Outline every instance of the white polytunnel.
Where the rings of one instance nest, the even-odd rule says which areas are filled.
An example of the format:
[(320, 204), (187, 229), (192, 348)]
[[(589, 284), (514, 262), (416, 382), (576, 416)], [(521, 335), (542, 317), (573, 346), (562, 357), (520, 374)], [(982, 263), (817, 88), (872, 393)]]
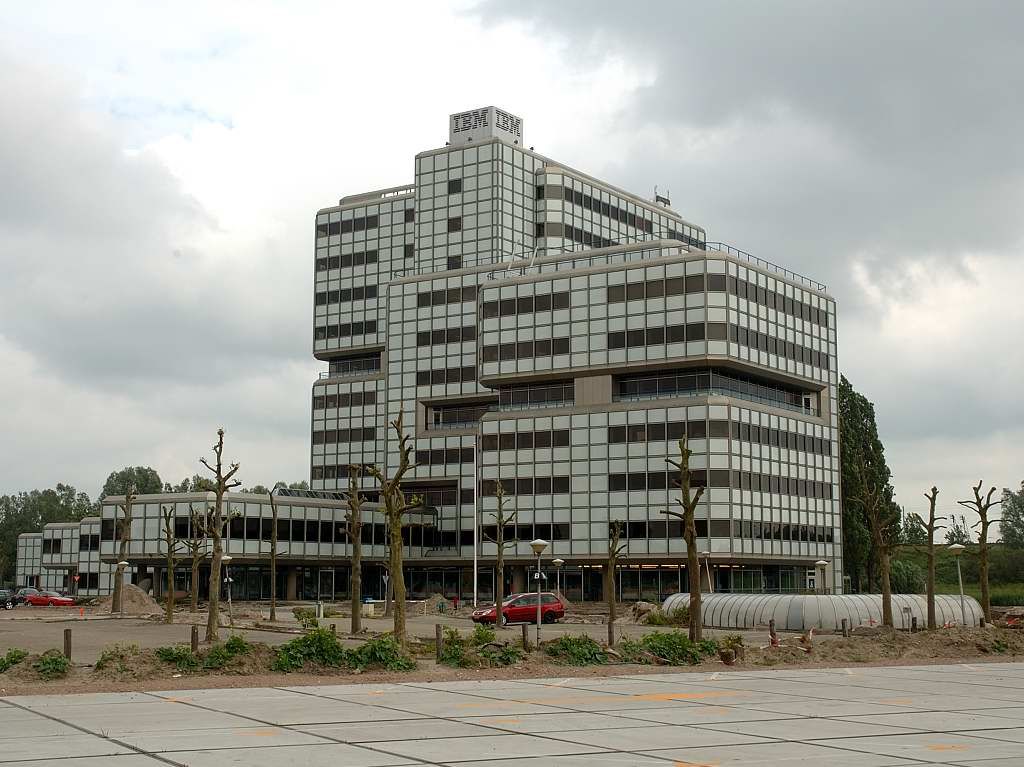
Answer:
[[(780, 594), (706, 593), (702, 595), (702, 622), (705, 627), (727, 629), (748, 629), (767, 626), (771, 618), (775, 620), (776, 629), (782, 631), (804, 631), (811, 627), (825, 631), (841, 630), (843, 617), (847, 619), (850, 628), (882, 625), (881, 594), (815, 595)], [(909, 629), (915, 617), (919, 628), (927, 626), (927, 601), (924, 595), (893, 594), (892, 599), (894, 627)], [(963, 625), (960, 595), (935, 595), (936, 620), (938, 625)], [(967, 625), (977, 626), (982, 616), (980, 604), (973, 597), (965, 596), (963, 604)], [(675, 608), (689, 606), (689, 593), (678, 593), (667, 597), (662, 609), (668, 613)]]

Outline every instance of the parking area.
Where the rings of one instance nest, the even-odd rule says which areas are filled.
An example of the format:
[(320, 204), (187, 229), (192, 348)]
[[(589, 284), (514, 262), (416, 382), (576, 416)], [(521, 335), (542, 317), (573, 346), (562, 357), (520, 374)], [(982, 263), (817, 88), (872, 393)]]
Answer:
[(1024, 663), (648, 675), (609, 678), (472, 681), (0, 698), (0, 762), (42, 766), (115, 767), (248, 765), (254, 767), (285, 765), (365, 767), (411, 765), (501, 765), (508, 767), (567, 765), (786, 766), (808, 760), (832, 767), (882, 767), (925, 764), (970, 767), (1019, 767), (1024, 761)]

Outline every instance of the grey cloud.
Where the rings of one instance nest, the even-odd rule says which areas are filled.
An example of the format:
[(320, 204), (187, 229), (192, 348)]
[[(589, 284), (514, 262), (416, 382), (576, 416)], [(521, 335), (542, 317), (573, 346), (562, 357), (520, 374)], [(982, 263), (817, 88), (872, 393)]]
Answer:
[(5, 184), (0, 185), (0, 261), (5, 279), (0, 286), (0, 325), (9, 340), (32, 353), (55, 374), (73, 376), (79, 385), (134, 387), (215, 380), (275, 370), (284, 362), (306, 361), (310, 344), (307, 317), (293, 309), (308, 300), (308, 269), (301, 260), (292, 260), (283, 270), (273, 242), (263, 243), (243, 260), (200, 243), (217, 242), (218, 224), (160, 163), (144, 154), (126, 155), (114, 127), (79, 110), (75, 91), (56, 74), (4, 59), (0, 91), (0, 167)]

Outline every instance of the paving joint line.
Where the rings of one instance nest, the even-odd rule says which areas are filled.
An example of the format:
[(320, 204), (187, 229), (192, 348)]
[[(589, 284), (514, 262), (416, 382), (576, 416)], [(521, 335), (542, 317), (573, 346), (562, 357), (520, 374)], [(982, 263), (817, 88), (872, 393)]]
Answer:
[[(305, 735), (312, 735), (309, 733), (295, 729), (297, 725), (279, 724), (247, 715), (230, 712), (202, 705), (193, 701), (175, 700), (174, 703), (189, 706), (200, 710), (231, 715), (266, 726), (295, 732)], [(404, 763), (407, 764), (415, 763), (427, 765), (431, 767), (440, 767), (437, 763), (419, 758), (391, 752), (362, 744), (351, 743), (343, 740), (324, 735), (315, 735), (335, 744), (346, 745), (367, 750), (400, 759), (411, 760)], [(151, 692), (141, 693), (150, 696), (157, 700), (172, 702)], [(283, 688), (272, 688), (265, 689), (275, 689), (288, 692), (294, 691)], [(193, 751), (199, 751), (207, 749), (196, 749)]]
[[(94, 732), (85, 727), (63, 720), (56, 716), (30, 708), (7, 698), (4, 702), (8, 705), (69, 727), (83, 733), (117, 745), (127, 749), (135, 753), (175, 767), (188, 767), (180, 763), (151, 753), (125, 742), (99, 732)], [(115, 758), (119, 755), (97, 755), (101, 758)], [(78, 758), (78, 754), (74, 756), (60, 758)]]

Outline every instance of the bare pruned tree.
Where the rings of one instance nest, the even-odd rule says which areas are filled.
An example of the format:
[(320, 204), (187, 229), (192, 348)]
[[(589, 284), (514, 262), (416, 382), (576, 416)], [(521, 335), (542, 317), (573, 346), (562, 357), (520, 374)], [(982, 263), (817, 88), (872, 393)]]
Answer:
[(183, 542), (190, 564), (190, 612), (195, 614), (198, 610), (199, 582), (199, 572), (201, 563), (207, 554), (207, 535), (206, 531), (208, 512), (202, 513), (197, 511), (192, 503), (190, 505), (189, 536)]
[(991, 622), (991, 601), (989, 583), (989, 555), (988, 536), (989, 526), (1001, 520), (989, 518), (989, 510), (1003, 501), (992, 499), (996, 491), (996, 486), (991, 487), (983, 498), (982, 494), (983, 480), (979, 480), (978, 484), (972, 488), (974, 497), (972, 499), (958, 500), (958, 504), (975, 512), (979, 517), (979, 521), (971, 525), (978, 531), (979, 557), (979, 575), (982, 611), (986, 622)]
[(624, 554), (627, 545), (621, 541), (625, 526), (621, 520), (611, 520), (609, 524), (609, 536), (607, 556), (604, 566), (604, 591), (608, 610), (607, 639), (608, 647), (612, 648), (615, 644), (614, 624), (617, 617), (616, 613), (617, 603), (615, 585), (615, 572), (620, 559)]
[(362, 632), (361, 613), (361, 604), (362, 530), (363, 526), (362, 509), (365, 499), (359, 486), (359, 481), (362, 471), (362, 465), (348, 465), (348, 487), (344, 494), (348, 508), (345, 515), (344, 529), (351, 547), (351, 575), (350, 579), (351, 613), (350, 631), (353, 635)]
[(505, 508), (508, 501), (502, 483), (498, 480), (495, 487), (495, 494), (497, 502), (497, 509), (494, 513), (496, 529), (493, 537), (484, 532), (484, 538), (496, 545), (495, 602), (496, 609), (495, 616), (495, 627), (503, 625), (502, 605), (504, 600), (504, 557), (505, 549), (514, 547), (517, 542), (515, 536), (510, 540), (505, 539), (505, 532), (507, 527), (516, 523), (518, 511), (513, 511), (508, 515)]
[(882, 622), (885, 627), (894, 627), (892, 608), (891, 579), (891, 555), (893, 544), (899, 537), (899, 516), (894, 514), (887, 486), (871, 482), (862, 461), (854, 468), (859, 480), (860, 491), (850, 499), (860, 505), (868, 524), (879, 567), (879, 581), (882, 600)]
[(936, 563), (935, 540), (935, 534), (946, 526), (937, 524), (947, 518), (936, 516), (936, 503), (939, 492), (937, 488), (933, 486), (930, 491), (925, 493), (924, 497), (929, 501), (929, 516), (927, 524), (917, 513), (911, 514), (927, 531), (927, 540), (928, 550), (927, 555), (928, 569), (926, 589), (927, 593), (927, 628), (934, 631), (937, 627), (935, 608), (935, 569)]
[(422, 508), (422, 501), (417, 497), (407, 500), (402, 489), (402, 482), (406, 474), (416, 466), (410, 457), (413, 451), (412, 439), (404, 430), (404, 411), (400, 411), (399, 415), (391, 424), (398, 447), (399, 464), (390, 478), (375, 465), (367, 468), (378, 483), (389, 535), (389, 571), (394, 597), (393, 620), (393, 636), (404, 649), (406, 642), (406, 592), (403, 569), (403, 547), (402, 530), (405, 516), (411, 511)]
[(165, 546), (166, 568), (166, 586), (165, 619), (167, 624), (172, 624), (175, 600), (174, 589), (174, 574), (178, 560), (178, 551), (181, 544), (175, 537), (174, 522), (174, 506), (161, 506), (161, 513), (163, 524), (163, 534)]
[(117, 506), (121, 512), (121, 519), (115, 519), (115, 527), (119, 536), (119, 550), (114, 587), (111, 604), (111, 613), (119, 614), (122, 608), (124, 584), (124, 572), (125, 566), (119, 563), (125, 562), (128, 555), (134, 502), (136, 497), (136, 487), (130, 483), (125, 488), (125, 501)]
[(219, 641), (219, 604), (221, 573), (221, 563), (223, 555), (223, 531), (228, 521), (223, 512), (224, 495), (232, 489), (241, 485), (240, 480), (234, 478), (239, 468), (239, 463), (232, 463), (225, 469), (223, 458), (225, 429), (221, 428), (217, 432), (217, 441), (213, 447), (214, 459), (212, 464), (204, 457), (199, 458), (200, 462), (213, 476), (215, 503), (210, 514), (207, 527), (207, 533), (212, 543), (212, 553), (209, 584), (209, 603), (205, 641), (210, 642)]
[(690, 598), (688, 608), (688, 635), (691, 641), (699, 641), (702, 637), (702, 620), (700, 575), (695, 522), (695, 512), (705, 487), (697, 487), (696, 492), (692, 492), (689, 464), (692, 452), (687, 446), (687, 437), (683, 436), (678, 443), (680, 461), (667, 459), (668, 463), (678, 471), (677, 483), (680, 489), (680, 497), (675, 499), (681, 510), (664, 509), (661, 513), (682, 520), (683, 535), (687, 551), (687, 567)]

